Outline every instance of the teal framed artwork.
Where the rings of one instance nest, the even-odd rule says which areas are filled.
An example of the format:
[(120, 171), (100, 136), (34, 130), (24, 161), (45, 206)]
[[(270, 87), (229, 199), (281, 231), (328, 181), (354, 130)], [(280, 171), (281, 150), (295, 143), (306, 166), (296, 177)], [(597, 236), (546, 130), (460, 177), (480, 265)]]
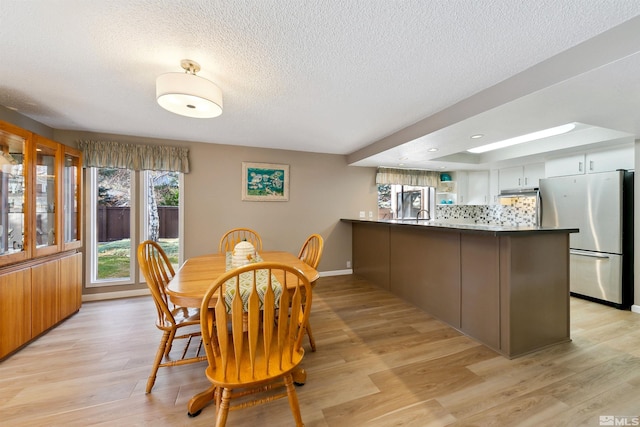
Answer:
[(242, 200), (251, 201), (289, 201), (289, 165), (262, 163), (258, 163), (242, 162)]

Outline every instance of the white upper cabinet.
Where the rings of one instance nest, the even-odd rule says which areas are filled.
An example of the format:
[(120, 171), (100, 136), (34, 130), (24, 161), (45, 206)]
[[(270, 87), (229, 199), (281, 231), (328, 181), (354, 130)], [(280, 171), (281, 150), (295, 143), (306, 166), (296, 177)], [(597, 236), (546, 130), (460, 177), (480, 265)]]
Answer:
[(468, 200), (469, 182), (469, 174), (465, 171), (458, 171), (454, 174), (458, 183), (458, 187), (457, 191), (458, 199), (457, 204), (469, 204)]
[(500, 191), (499, 184), (499, 169), (491, 169), (489, 172), (489, 191), (490, 193), (489, 204), (497, 204)]
[(611, 150), (586, 153), (586, 158), (585, 165), (587, 173), (594, 173), (618, 170), (618, 169), (631, 170), (635, 169), (634, 152), (634, 148), (630, 146)]
[(620, 169), (630, 170), (634, 170), (634, 149), (631, 145), (626, 147), (621, 147), (610, 150), (584, 153), (548, 160), (545, 166), (545, 172), (547, 177), (563, 176), (590, 173), (594, 173), (612, 171)]
[(468, 171), (467, 201), (466, 204), (473, 205), (484, 205), (490, 203), (489, 192), (489, 171)]
[(562, 176), (581, 174), (585, 174), (585, 154), (579, 154), (570, 156), (548, 160), (545, 165), (545, 173), (547, 177)]
[(500, 191), (505, 190), (529, 188), (539, 187), (539, 179), (545, 178), (545, 163), (538, 163), (528, 165), (499, 169), (499, 179), (498, 177)]
[(545, 178), (545, 163), (535, 163), (537, 164), (524, 165), (523, 182), (523, 188), (534, 188), (539, 187), (539, 180)]
[(499, 190), (512, 189), (520, 188), (522, 186), (523, 170), (523, 166), (515, 166), (517, 167), (503, 168), (499, 170)]

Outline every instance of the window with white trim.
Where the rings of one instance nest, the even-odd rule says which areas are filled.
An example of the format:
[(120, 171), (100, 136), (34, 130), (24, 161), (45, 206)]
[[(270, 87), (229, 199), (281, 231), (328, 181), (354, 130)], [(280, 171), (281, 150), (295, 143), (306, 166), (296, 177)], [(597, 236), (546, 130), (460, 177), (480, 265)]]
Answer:
[(165, 171), (135, 171), (127, 169), (94, 167), (87, 169), (87, 279), (87, 287), (126, 285), (135, 283), (138, 269), (136, 254), (138, 244), (147, 239), (158, 241), (164, 249), (176, 269), (180, 265), (181, 255), (182, 215), (180, 211), (181, 188), (183, 184), (182, 173)]

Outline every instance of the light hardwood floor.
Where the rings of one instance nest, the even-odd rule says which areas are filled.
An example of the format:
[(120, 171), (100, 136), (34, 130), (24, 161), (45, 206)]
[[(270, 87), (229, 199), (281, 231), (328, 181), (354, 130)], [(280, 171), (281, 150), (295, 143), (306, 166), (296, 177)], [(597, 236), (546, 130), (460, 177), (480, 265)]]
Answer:
[[(410, 305), (354, 276), (322, 277), (315, 289), (311, 322), (319, 351), (306, 353), (303, 365), (308, 373), (307, 384), (297, 389), (303, 418), (307, 426), (599, 426), (601, 415), (640, 416), (640, 315), (572, 298), (572, 341), (510, 361)], [(161, 334), (154, 327), (154, 309), (150, 297), (85, 303), (79, 313), (0, 364), (0, 426), (212, 426), (215, 408), (209, 406), (193, 419), (186, 415), (186, 403), (193, 394), (208, 387), (203, 364), (160, 369), (154, 389), (148, 396), (144, 391), (149, 369)], [(271, 426), (294, 425), (286, 399), (230, 413), (228, 426)]]

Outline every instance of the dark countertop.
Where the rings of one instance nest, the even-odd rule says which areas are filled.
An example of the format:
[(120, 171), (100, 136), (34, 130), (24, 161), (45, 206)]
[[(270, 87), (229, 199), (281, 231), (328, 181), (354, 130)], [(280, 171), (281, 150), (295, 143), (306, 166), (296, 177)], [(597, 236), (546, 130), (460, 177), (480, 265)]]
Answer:
[(576, 233), (580, 230), (576, 228), (568, 228), (525, 226), (509, 226), (482, 224), (453, 223), (442, 220), (382, 220), (350, 219), (344, 218), (340, 221), (355, 223), (363, 223), (398, 226), (403, 227), (416, 227), (443, 230), (470, 232), (478, 232), (496, 234), (533, 234), (556, 233)]

